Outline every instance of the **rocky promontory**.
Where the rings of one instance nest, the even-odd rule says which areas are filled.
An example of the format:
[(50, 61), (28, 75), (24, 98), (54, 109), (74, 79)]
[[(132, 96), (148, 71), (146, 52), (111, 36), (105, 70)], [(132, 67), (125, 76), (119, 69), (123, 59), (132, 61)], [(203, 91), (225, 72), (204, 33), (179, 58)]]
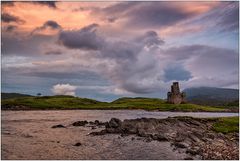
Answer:
[(181, 117), (170, 117), (165, 119), (145, 118), (126, 120), (122, 121), (116, 118), (112, 118), (109, 122), (104, 123), (105, 127), (102, 131), (92, 132), (91, 135), (98, 136), (96, 135), (119, 134), (122, 136), (130, 135), (134, 135), (137, 137), (143, 137), (146, 142), (150, 142), (156, 140), (161, 142), (166, 141), (170, 142), (174, 150), (177, 150), (181, 153), (185, 153), (189, 155), (188, 159), (213, 159), (219, 160), (226, 159), (235, 160), (239, 159), (239, 132), (231, 132), (227, 133), (217, 132), (214, 128), (215, 124), (218, 123), (220, 118), (203, 118)]

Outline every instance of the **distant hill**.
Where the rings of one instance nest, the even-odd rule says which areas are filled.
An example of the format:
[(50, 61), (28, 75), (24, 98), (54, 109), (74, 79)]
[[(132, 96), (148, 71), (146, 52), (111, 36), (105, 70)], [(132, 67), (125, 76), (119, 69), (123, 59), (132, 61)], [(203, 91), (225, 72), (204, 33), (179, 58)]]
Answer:
[(28, 97), (33, 97), (33, 96), (25, 94), (15, 93), (1, 93), (1, 99), (8, 99), (15, 98)]
[(184, 92), (186, 92), (187, 97), (187, 101), (191, 103), (203, 105), (218, 106), (228, 106), (232, 107), (233, 106), (237, 106), (238, 108), (239, 101), (238, 103), (239, 97), (239, 90), (237, 89), (216, 88), (211, 87), (201, 87), (197, 88), (193, 88), (185, 89)]

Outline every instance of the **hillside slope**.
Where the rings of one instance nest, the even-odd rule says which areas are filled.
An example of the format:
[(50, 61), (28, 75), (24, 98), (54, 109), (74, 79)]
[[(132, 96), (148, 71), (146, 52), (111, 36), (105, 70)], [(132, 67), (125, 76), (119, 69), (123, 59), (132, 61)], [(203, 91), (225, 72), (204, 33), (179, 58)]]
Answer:
[(110, 103), (97, 101), (92, 99), (75, 97), (71, 96), (45, 96), (41, 97), (28, 97), (20, 98), (6, 99), (2, 100), (2, 104), (1, 108), (4, 110), (41, 110), (64, 109), (107, 109), (111, 110), (118, 109), (141, 109), (148, 110), (171, 111), (229, 111), (228, 109), (211, 107), (209, 106), (204, 106), (192, 104), (181, 104), (179, 105), (169, 104), (164, 100), (156, 98), (143, 98), (139, 97), (135, 98), (123, 97), (125, 98), (120, 98)]
[(187, 97), (187, 101), (191, 103), (203, 105), (218, 106), (228, 106), (226, 105), (233, 106), (238, 106), (239, 94), (239, 90), (237, 89), (230, 89), (220, 88), (204, 87), (201, 87), (197, 88), (193, 88), (185, 89), (184, 92), (186, 92)]
[(35, 97), (30, 95), (25, 94), (15, 93), (1, 93), (1, 99), (7, 99), (16, 98), (29, 97)]

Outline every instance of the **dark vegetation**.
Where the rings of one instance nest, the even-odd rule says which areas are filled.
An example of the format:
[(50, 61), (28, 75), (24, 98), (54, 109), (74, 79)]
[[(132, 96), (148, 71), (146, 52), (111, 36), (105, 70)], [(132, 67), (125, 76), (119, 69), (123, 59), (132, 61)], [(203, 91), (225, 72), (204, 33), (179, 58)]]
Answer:
[[(188, 104), (173, 105), (175, 104), (169, 104), (164, 100), (156, 98), (141, 98), (143, 97), (132, 98), (126, 97), (120, 98), (112, 102), (102, 102), (91, 99), (71, 96), (60, 96), (62, 95), (54, 96), (44, 96), (38, 97), (22, 95), (23, 96), (13, 98), (13, 95), (8, 99), (4, 96), (1, 103), (2, 105), (2, 109), (9, 110), (34, 110), (43, 109), (41, 110), (48, 109), (102, 109), (141, 109), (148, 110), (171, 111), (213, 111), (211, 112), (229, 111), (228, 108), (221, 107), (217, 107), (205, 106), (187, 103)], [(2, 94), (2, 96), (6, 94)]]

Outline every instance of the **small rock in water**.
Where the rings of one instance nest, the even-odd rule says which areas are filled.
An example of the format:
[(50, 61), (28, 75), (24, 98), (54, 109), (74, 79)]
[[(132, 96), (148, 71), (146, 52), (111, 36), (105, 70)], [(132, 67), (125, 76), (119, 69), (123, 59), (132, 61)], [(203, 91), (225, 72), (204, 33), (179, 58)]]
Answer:
[(66, 127), (60, 124), (59, 125), (55, 125), (51, 127), (53, 128), (64, 128)]
[(86, 121), (78, 121), (73, 123), (72, 125), (75, 126), (84, 126), (89, 123), (85, 120)]
[(83, 145), (79, 142), (74, 145), (75, 146), (79, 146)]

